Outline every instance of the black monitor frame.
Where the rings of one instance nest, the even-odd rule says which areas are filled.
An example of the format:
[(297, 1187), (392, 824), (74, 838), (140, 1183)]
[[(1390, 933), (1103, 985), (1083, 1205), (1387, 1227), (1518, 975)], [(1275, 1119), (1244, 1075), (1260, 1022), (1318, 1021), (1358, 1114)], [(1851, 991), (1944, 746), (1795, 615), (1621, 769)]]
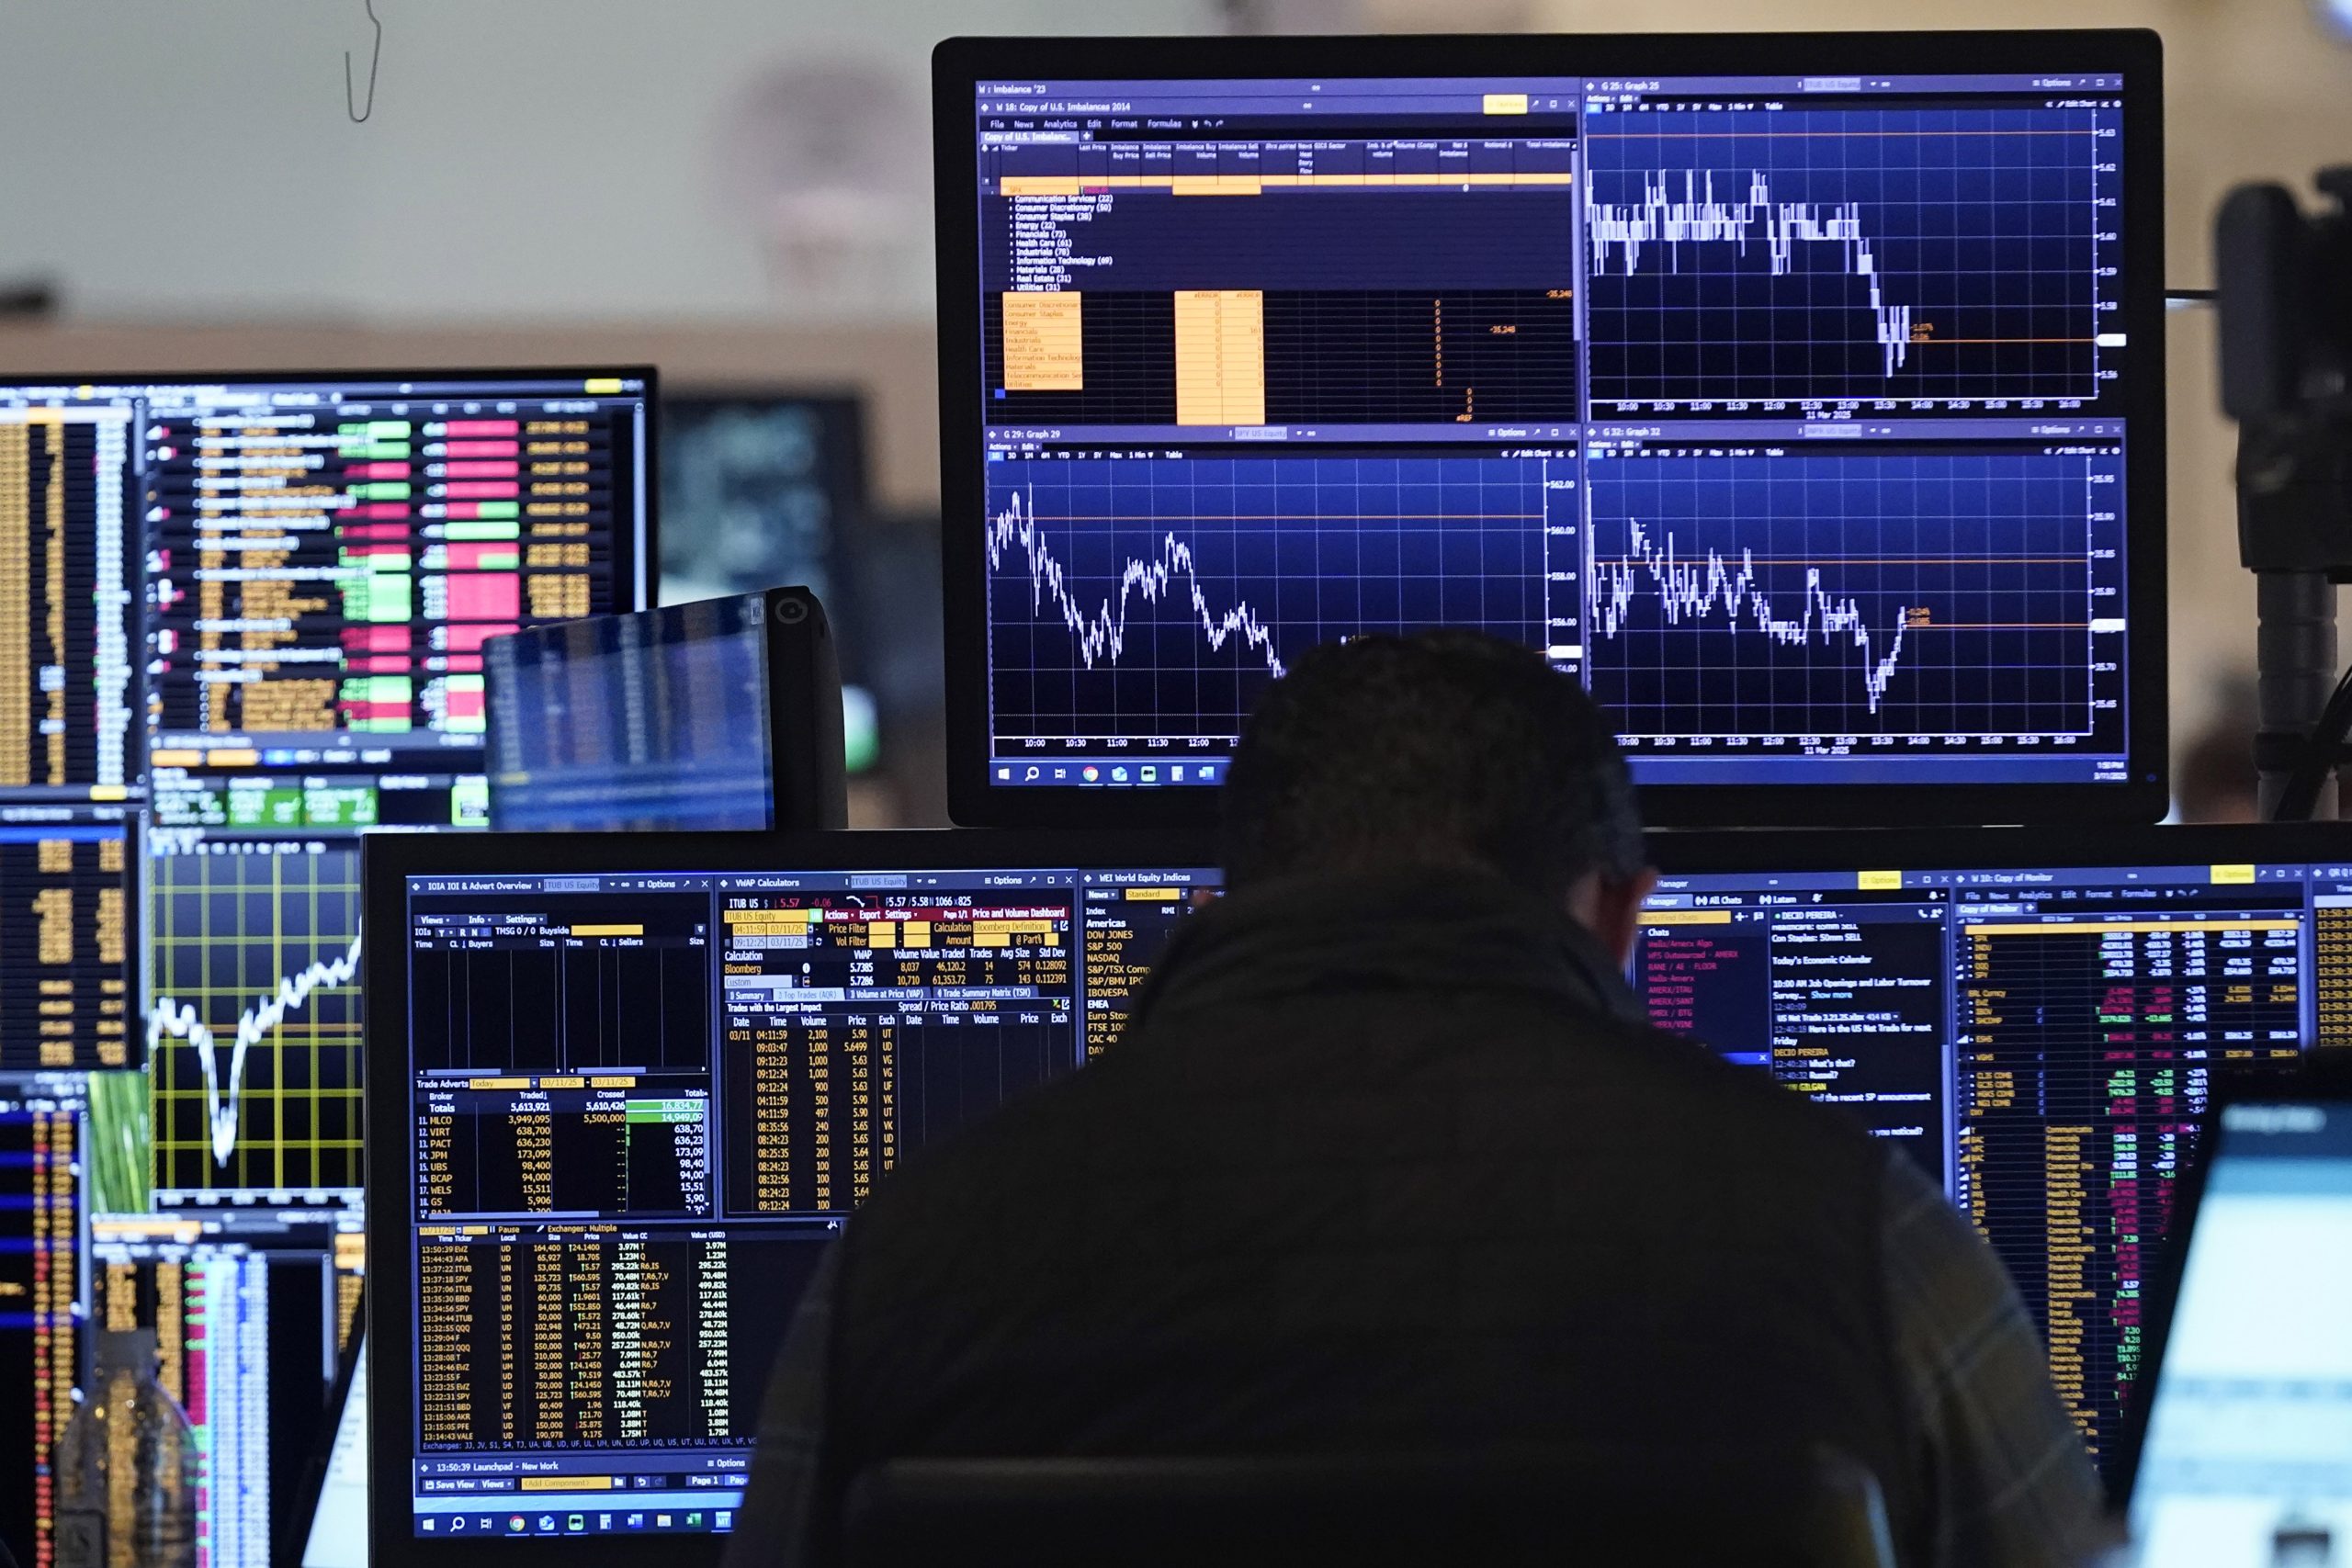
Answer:
[(2120, 71), (2126, 74), (2122, 326), (2143, 357), (2125, 386), (2129, 645), (2126, 675), (2128, 784), (1664, 785), (1645, 791), (1648, 818), (1663, 826), (1898, 826), (1928, 822), (2153, 822), (2168, 808), (2165, 395), (2163, 373), (2165, 229), (2162, 41), (2146, 28), (1960, 31), (1301, 38), (949, 39), (935, 49), (933, 65), (948, 787), (951, 818), (967, 826), (1170, 826), (1214, 821), (1214, 791), (992, 787), (985, 552), (986, 479), (977, 151), (971, 126), (976, 85), (987, 81), (1296, 77), (1592, 75), (1925, 74)]

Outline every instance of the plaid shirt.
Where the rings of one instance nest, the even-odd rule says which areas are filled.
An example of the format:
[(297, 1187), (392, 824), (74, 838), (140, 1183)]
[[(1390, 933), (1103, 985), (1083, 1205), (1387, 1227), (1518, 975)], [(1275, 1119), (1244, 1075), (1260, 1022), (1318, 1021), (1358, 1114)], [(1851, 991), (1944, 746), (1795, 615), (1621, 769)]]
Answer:
[[(1921, 1453), (1932, 1537), (1905, 1560), (1905, 1568), (2079, 1568), (2107, 1543), (2102, 1495), (2084, 1444), (2050, 1382), (2042, 1343), (2005, 1270), (1978, 1235), (1910, 1159), (1890, 1150), (1882, 1193), (1883, 1280), (1912, 1427)], [(846, 1477), (832, 1475), (825, 1461), (826, 1378), (839, 1252), (823, 1263), (801, 1303), (767, 1388), (747, 1492), (729, 1546), (725, 1568), (794, 1568), (809, 1562), (820, 1513), (838, 1511)]]

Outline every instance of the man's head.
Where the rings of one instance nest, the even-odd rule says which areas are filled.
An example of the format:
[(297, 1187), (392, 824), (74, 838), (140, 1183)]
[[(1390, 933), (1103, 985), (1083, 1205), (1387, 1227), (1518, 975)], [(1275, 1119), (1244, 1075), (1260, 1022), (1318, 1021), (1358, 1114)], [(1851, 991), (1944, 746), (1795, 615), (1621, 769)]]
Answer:
[(1289, 874), (1435, 865), (1483, 869), (1566, 907), (1620, 953), (1629, 951), (1641, 900), (1650, 885), (1631, 778), (1606, 717), (1577, 683), (1528, 649), (1474, 632), (1431, 631), (1407, 637), (1368, 637), (1308, 650), (1262, 700), (1237, 748), (1224, 793), (1226, 872), (1229, 887)]

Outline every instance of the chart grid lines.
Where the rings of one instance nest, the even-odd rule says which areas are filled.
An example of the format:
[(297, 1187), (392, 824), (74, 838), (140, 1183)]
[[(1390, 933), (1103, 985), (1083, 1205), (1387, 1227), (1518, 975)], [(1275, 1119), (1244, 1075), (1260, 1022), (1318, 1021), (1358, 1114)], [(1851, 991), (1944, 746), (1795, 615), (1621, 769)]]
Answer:
[(2099, 398), (2108, 349), (2120, 345), (2104, 316), (2113, 307), (2099, 217), (2114, 172), (2098, 154), (2117, 111), (2088, 107), (1687, 112), (1595, 115), (1586, 138), (1584, 282), (1594, 403), (1842, 399), (2041, 398), (2079, 406)]
[[(150, 1026), (156, 1181), (161, 1190), (356, 1189), (362, 1184), (359, 988), (356, 976), (301, 987), (290, 1004), (287, 985), (308, 973), (338, 976), (351, 969), (360, 909), (357, 846), (332, 845), (303, 852), (169, 853), (153, 856), (152, 1010), (167, 998), (210, 1035), (215, 1083), (207, 1086), (201, 1043), (166, 1027)], [(214, 1112), (225, 1111), (235, 1136), (227, 1159), (220, 1158), (214, 1133)], [(266, 1024), (236, 1072), (234, 1044), (242, 1024)]]
[(1919, 452), (1898, 456), (1650, 456), (1595, 458), (1587, 478), (1592, 512), (1587, 591), (1588, 670), (1594, 691), (1634, 739), (1793, 735), (2086, 736), (2096, 731), (2090, 647), (2097, 613), (2091, 561), (2099, 543), (2090, 478), (2113, 462), (2095, 453), (1972, 454)]
[(1474, 626), (1542, 648), (1547, 616), (1547, 468), (1544, 458), (1319, 457), (1301, 459), (1006, 459), (990, 464), (989, 608), (994, 720), (999, 736), (1062, 741), (1133, 736), (1170, 740), (1232, 738), (1268, 682), (1286, 671), (1285, 651), (1368, 633), (1443, 625)]

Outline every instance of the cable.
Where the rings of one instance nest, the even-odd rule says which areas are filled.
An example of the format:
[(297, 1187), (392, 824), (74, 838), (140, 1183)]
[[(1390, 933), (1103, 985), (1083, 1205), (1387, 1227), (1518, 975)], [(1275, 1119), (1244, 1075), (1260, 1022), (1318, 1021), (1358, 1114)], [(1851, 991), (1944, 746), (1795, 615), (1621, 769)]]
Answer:
[(2310, 818), (2324, 784), (2341, 759), (2347, 732), (2352, 732), (2352, 667), (2347, 667), (2330, 696), (2303, 747), (2303, 750), (2280, 795), (2272, 818), (2273, 821), (2301, 821)]

